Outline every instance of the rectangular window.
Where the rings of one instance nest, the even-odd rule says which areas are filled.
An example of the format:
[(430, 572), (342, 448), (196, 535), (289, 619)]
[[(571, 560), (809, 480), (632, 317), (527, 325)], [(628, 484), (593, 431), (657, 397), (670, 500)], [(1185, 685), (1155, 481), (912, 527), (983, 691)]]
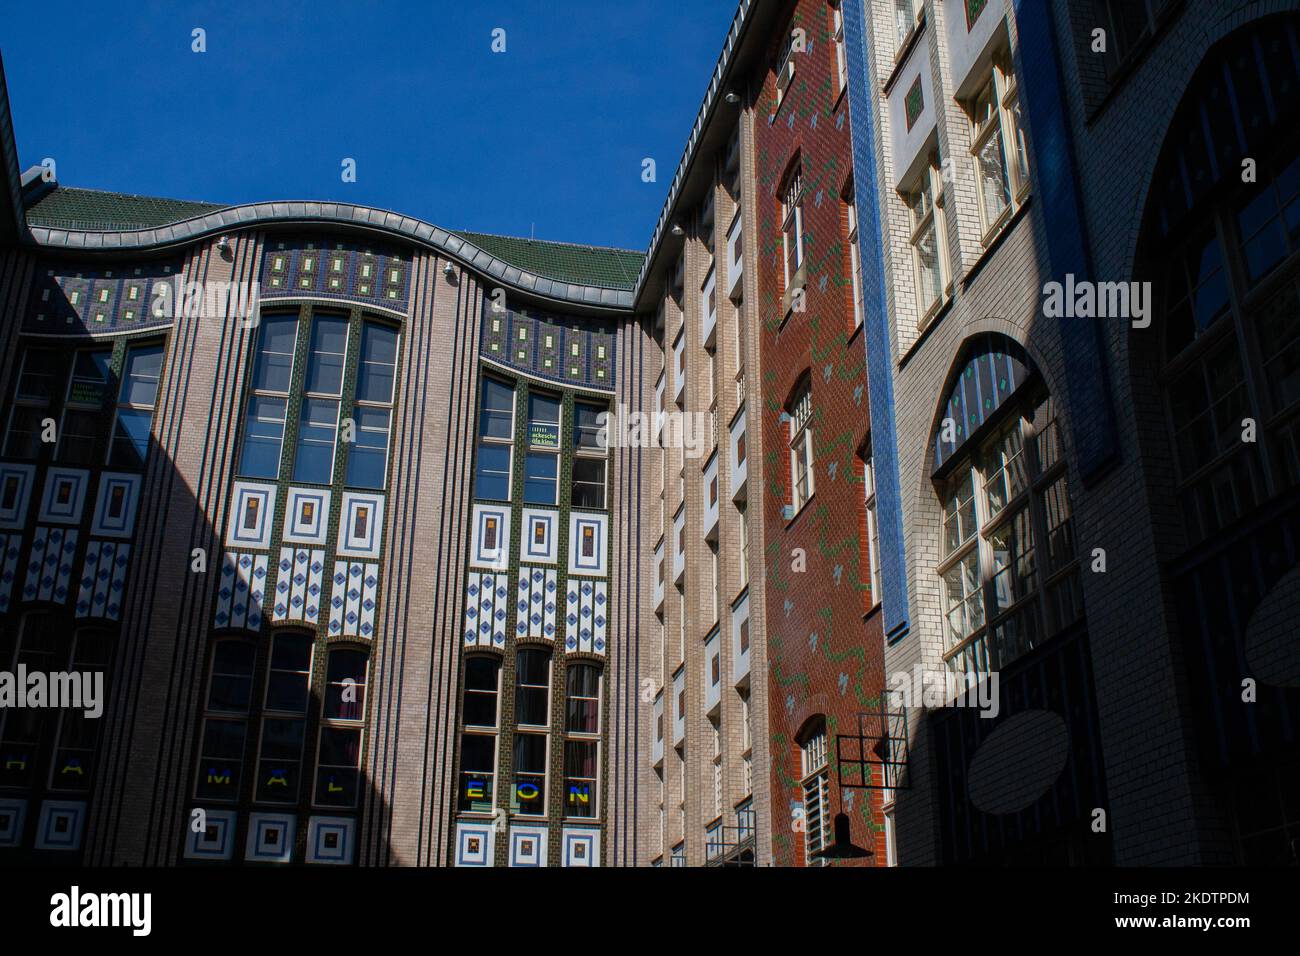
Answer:
[(917, 321), (920, 326), (932, 315), (940, 303), (946, 282), (944, 257), (941, 250), (946, 239), (942, 232), (942, 205), (936, 205), (936, 197), (942, 197), (942, 186), (934, 166), (928, 164), (922, 171), (914, 189), (904, 194), (904, 200), (909, 209), (911, 224), (910, 244), (912, 251), (914, 284), (917, 304)]
[(782, 206), (782, 233), (785, 288), (790, 289), (803, 263), (804, 252), (803, 241), (803, 216), (802, 212), (803, 188), (801, 167), (797, 164), (790, 174), (783, 193)]
[(293, 477), (293, 481), (321, 484), (330, 484), (332, 479), (339, 410), (339, 401), (309, 397), (303, 399), (301, 407)]
[(575, 453), (572, 479), (572, 507), (604, 509), (606, 497), (606, 476), (607, 462), (603, 429), (598, 423), (599, 416), (607, 411), (604, 407), (577, 401), (575, 405), (574, 437)]
[(1005, 53), (995, 61), (988, 80), (972, 102), (971, 113), (973, 128), (971, 151), (975, 161), (981, 219), (986, 241), (1013, 204), (1019, 205), (1029, 187), (1028, 149), (1025, 138), (1016, 77), (1006, 60)]
[(296, 315), (263, 316), (251, 381), (252, 392), (248, 400), (240, 459), (239, 472), (243, 477), (274, 479), (278, 477), (287, 415), (287, 399), (291, 384), (294, 348), (298, 323)]
[(337, 317), (318, 317), (312, 327), (305, 385), (307, 397), (303, 399), (300, 409), (294, 465), (292, 475), (294, 481), (327, 484), (332, 482), (348, 332), (348, 320)]
[(529, 397), (528, 443), (529, 449), (525, 458), (524, 499), (527, 503), (552, 505), (558, 503), (559, 457), (562, 408), (560, 398), (532, 392)]
[(458, 805), (460, 811), (491, 813), (494, 808), (493, 798), (496, 775), (496, 747), (497, 739), (494, 735), (467, 733), (461, 736), (461, 782)]
[(511, 386), (492, 378), (484, 377), (482, 383), (475, 488), (475, 497), (483, 499), (505, 501), (510, 499), (511, 462), (513, 445), (515, 392)]
[(911, 35), (917, 24), (920, 9), (922, 5), (922, 0), (892, 0), (895, 35), (895, 51), (901, 50)]
[(836, 58), (836, 94), (842, 93), (847, 85), (847, 63), (846, 59), (843, 10), (841, 0), (831, 0), (832, 26)]
[(386, 474), (395, 384), (398, 341), (398, 330), (377, 323), (367, 322), (363, 329), (353, 419), (355, 428), (353, 441), (348, 450), (345, 482), (350, 487), (381, 489), (386, 488)]
[(814, 494), (813, 461), (813, 430), (810, 425), (811, 411), (811, 388), (806, 383), (790, 409), (790, 453), (792, 484), (792, 504), (794, 513), (798, 513)]
[(111, 349), (82, 350), (74, 353), (71, 375), (67, 384), (61, 425), (58, 431), (58, 443), (55, 457), (60, 463), (85, 465), (99, 462), (103, 447), (101, 415), (108, 399), (108, 383), (112, 353)]
[(114, 467), (143, 468), (149, 445), (151, 425), (156, 404), (164, 352), (162, 343), (128, 348), (122, 376), (109, 459), (109, 464)]
[(566, 740), (564, 747), (565, 759), (565, 800), (564, 813), (566, 817), (592, 818), (596, 816), (596, 797), (598, 785), (599, 741), (590, 740)]
[(360, 770), (362, 751), (362, 729), (360, 725), (364, 718), (367, 671), (367, 658), (364, 652), (343, 646), (330, 651), (327, 670), (327, 681), (318, 749), (315, 800), (315, 805), (350, 808), (356, 806), (359, 794)]
[(858, 228), (855, 195), (853, 186), (850, 182), (844, 194), (845, 212), (846, 244), (849, 250), (849, 269), (852, 303), (853, 327), (855, 330), (862, 325), (864, 314), (860, 254), (858, 243)]
[(523, 814), (542, 815), (546, 813), (546, 784), (548, 737), (545, 733), (517, 733), (514, 738), (513, 754), (514, 780), (511, 795), (511, 809)]
[(881, 585), (879, 537), (876, 496), (874, 465), (872, 458), (869, 453), (864, 462), (864, 507), (868, 544), (869, 590), (867, 604), (868, 609), (873, 607), (881, 601)]

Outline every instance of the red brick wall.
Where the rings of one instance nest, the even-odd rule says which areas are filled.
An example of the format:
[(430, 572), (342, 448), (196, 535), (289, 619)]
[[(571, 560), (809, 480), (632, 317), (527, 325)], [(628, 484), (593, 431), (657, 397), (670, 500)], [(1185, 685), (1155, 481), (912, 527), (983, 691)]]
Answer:
[[(865, 352), (860, 330), (854, 330), (844, 191), (852, 172), (847, 97), (839, 94), (831, 6), (824, 0), (791, 2), (789, 26), (806, 32), (806, 52), (794, 53), (795, 76), (778, 108), (774, 68), (787, 30), (777, 30), (767, 62), (752, 80), (757, 93), (755, 149), (760, 247), (757, 251), (763, 406), (760, 411), (766, 480), (762, 499), (766, 544), (773, 850), (776, 865), (804, 865), (804, 834), (798, 831), (791, 805), (802, 803), (799, 733), (807, 721), (820, 714), (826, 717), (831, 768), (826, 826), (841, 808), (850, 814), (853, 842), (874, 851), (867, 865), (883, 865), (885, 854), (878, 790), (839, 790), (835, 754), (835, 734), (857, 733), (857, 714), (876, 708), (883, 684), (883, 642), (878, 612), (865, 615), (869, 574), (865, 541), (861, 451), (869, 429)], [(783, 517), (783, 507), (791, 502), (788, 423), (780, 417), (796, 383), (807, 372), (811, 377), (815, 493), (792, 521)], [(804, 186), (805, 309), (786, 316), (781, 226), (781, 189), (795, 154), (800, 156)], [(797, 572), (797, 548), (806, 556), (806, 569)]]

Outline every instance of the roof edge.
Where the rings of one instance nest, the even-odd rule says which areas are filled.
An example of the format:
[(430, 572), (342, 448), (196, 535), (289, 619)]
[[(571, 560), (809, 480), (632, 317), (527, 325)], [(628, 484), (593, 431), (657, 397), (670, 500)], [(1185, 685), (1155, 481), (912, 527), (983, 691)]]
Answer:
[(260, 226), (301, 224), (341, 226), (369, 231), (425, 246), (523, 295), (548, 302), (600, 310), (631, 311), (636, 291), (573, 283), (532, 274), (485, 251), (457, 233), (401, 213), (341, 202), (309, 201), (269, 201), (228, 207), (165, 225), (134, 230), (88, 231), (33, 225), (28, 227), (36, 245), (50, 251), (104, 253), (108, 252), (157, 251), (175, 248), (213, 235)]

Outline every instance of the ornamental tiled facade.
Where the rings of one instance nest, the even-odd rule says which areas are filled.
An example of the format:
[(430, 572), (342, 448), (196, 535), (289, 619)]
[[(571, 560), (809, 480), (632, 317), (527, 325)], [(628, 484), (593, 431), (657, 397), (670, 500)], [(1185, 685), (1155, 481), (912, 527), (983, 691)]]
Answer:
[(1300, 11), (1281, 0), (741, 0), (645, 253), (444, 230), (410, 216), (336, 202), (266, 202), (234, 207), (93, 192), (20, 167), (0, 71), (0, 403), (0, 671), (104, 673), (104, 713), (0, 706), (0, 865), (588, 866), (1295, 863), (1300, 831), (1300, 648), (1294, 627), (1300, 530), (1300, 169), (1295, 131)]

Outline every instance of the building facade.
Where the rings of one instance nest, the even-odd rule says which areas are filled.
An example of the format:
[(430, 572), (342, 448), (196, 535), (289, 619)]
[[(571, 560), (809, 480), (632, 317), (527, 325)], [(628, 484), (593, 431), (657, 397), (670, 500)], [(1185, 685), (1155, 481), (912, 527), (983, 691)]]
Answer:
[[(1191, 864), (1294, 861), (1295, 738), (1283, 729), (1294, 710), (1294, 648), (1275, 631), (1295, 561), (1288, 507), (1296, 489), (1290, 446), (1294, 242), (1282, 235), (1296, 151), (1293, 133), (1296, 5), (1271, 3), (876, 2), (863, 1), (850, 56), (858, 169), (874, 158), (881, 280), (867, 307), (874, 410), (889, 401), (893, 421), (872, 416), (878, 460), (891, 427), (897, 482), (878, 480), (880, 508), (901, 517), (901, 537), (884, 536), (886, 664), (896, 712), (906, 712), (908, 759), (892, 801), (901, 863)], [(1000, 706), (990, 718), (957, 695), (970, 682)], [(936, 676), (938, 701), (918, 697), (914, 674)]]
[(1300, 163), (1296, 130), (1300, 4), (1279, 0), (740, 0), (645, 253), (446, 230), (406, 215), (327, 201), (231, 206), (78, 190), (39, 166), (22, 173), (0, 68), (0, 671), (103, 675), (102, 712), (7, 705), (0, 709), (0, 865), (716, 866), (1294, 863), (1300, 850), (1300, 660), (1294, 635), (1300, 532)]

